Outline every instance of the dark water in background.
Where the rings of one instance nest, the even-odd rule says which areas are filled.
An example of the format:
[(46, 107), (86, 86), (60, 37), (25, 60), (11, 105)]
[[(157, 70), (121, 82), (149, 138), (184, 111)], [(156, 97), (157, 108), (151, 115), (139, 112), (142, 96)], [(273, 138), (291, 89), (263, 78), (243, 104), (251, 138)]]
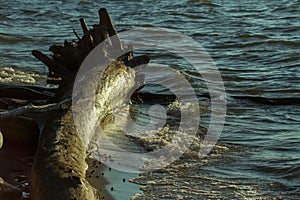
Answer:
[[(127, 30), (137, 27), (149, 27), (156, 26), (174, 29), (188, 35), (200, 43), (213, 58), (221, 73), (226, 87), (228, 108), (226, 123), (218, 144), (212, 154), (203, 160), (192, 157), (185, 157), (163, 171), (142, 176), (135, 181), (143, 184), (144, 196), (136, 197), (142, 199), (168, 198), (189, 199), (281, 199), (298, 199), (300, 195), (300, 54), (300, 0), (281, 1), (277, 0), (269, 1), (265, 0), (261, 1), (205, 0), (150, 1), (146, 0), (114, 1), (71, 1), (65, 0), (44, 2), (40, 1), (0, 1), (0, 66), (5, 67), (15, 66), (44, 73), (45, 69), (31, 55), (30, 50), (37, 49), (46, 52), (53, 43), (61, 44), (65, 39), (74, 39), (72, 27), (80, 32), (78, 18), (83, 16), (89, 24), (98, 23), (97, 10), (101, 7), (106, 7), (111, 14), (118, 30)], [(151, 60), (170, 65), (191, 79), (193, 86), (198, 88), (199, 93), (206, 91), (204, 83), (200, 76), (188, 70), (184, 62), (167, 54), (155, 54)], [(208, 116), (202, 118), (204, 126), (208, 120)], [(261, 101), (254, 97), (265, 97)], [(236, 98), (245, 96), (250, 98)]]

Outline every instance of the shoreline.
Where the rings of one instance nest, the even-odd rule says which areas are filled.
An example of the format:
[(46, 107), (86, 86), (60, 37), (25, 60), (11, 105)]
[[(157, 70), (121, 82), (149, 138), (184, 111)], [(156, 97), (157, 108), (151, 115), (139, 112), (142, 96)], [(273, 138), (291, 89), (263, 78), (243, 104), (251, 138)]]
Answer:
[[(86, 178), (87, 180), (90, 184), (93, 187), (98, 191), (101, 193), (102, 199), (114, 200), (114, 199), (105, 188), (105, 187), (108, 183), (108, 180), (104, 178), (101, 174), (103, 170), (102, 166), (104, 165), (101, 163), (91, 158), (87, 158), (86, 161), (88, 165), (88, 168), (86, 172)], [(95, 172), (97, 171), (98, 173)], [(99, 174), (100, 172), (100, 176)]]
[[(0, 178), (3, 178), (4, 181), (9, 184), (16, 188), (15, 194), (21, 191), (22, 196), (22, 200), (30, 199), (29, 184), (30, 172), (32, 164), (34, 153), (34, 149), (27, 146), (18, 146), (15, 145), (11, 146), (6, 146), (0, 150)], [(5, 189), (3, 192), (5, 193)], [(1, 186), (0, 191), (1, 193)]]
[(136, 184), (129, 181), (130, 179), (135, 178), (139, 176), (139, 174), (127, 173), (113, 169), (105, 165), (100, 162), (90, 158), (88, 158), (87, 161), (89, 167), (86, 174), (86, 177), (89, 183), (96, 189), (101, 192), (101, 195), (106, 199), (112, 199), (112, 200), (116, 199), (120, 200), (124, 199), (128, 200), (138, 193), (143, 192), (140, 189), (141, 185)]
[[(141, 185), (135, 184), (130, 182), (129, 180), (138, 176), (138, 174), (127, 173), (119, 171), (112, 169), (98, 161), (91, 158), (87, 158), (86, 161), (89, 167), (86, 171), (86, 178), (89, 183), (93, 187), (98, 191), (101, 196), (101, 199), (113, 200), (116, 199), (129, 199), (138, 193), (143, 191), (140, 190)], [(15, 186), (22, 191), (23, 199), (31, 199), (31, 194), (29, 191), (29, 187), (30, 172), (34, 155), (34, 150), (28, 146), (24, 146), (16, 148), (15, 146), (5, 146), (0, 150), (0, 159), (1, 163), (0, 170), (0, 176), (7, 182)]]
[[(2, 120), (6, 120), (13, 124), (19, 124), (9, 120), (25, 116), (23, 120), (27, 129), (30, 124), (29, 130), (20, 130), (17, 134), (30, 133), (34, 130), (37, 146), (29, 172), (25, 172), (29, 182), (25, 186), (29, 188), (30, 199), (41, 199), (45, 200), (60, 199), (84, 199), (88, 200), (97, 199), (116, 199), (110, 195), (107, 188), (117, 180), (122, 179), (123, 184), (119, 188), (124, 188), (122, 197), (132, 188), (124, 186), (129, 177), (115, 172), (108, 179), (100, 178), (100, 172), (104, 177), (105, 166), (101, 167), (102, 171), (98, 171), (95, 179), (91, 176), (90, 182), (94, 182), (95, 188), (87, 180), (88, 170), (86, 144), (89, 143), (94, 133), (89, 128), (95, 122), (90, 120), (91, 116), (100, 121), (104, 120), (110, 112), (129, 102), (128, 94), (139, 85), (136, 78), (136, 72), (133, 68), (141, 64), (147, 64), (150, 60), (149, 56), (143, 56), (133, 57), (133, 50), (126, 54), (127, 49), (122, 46), (111, 18), (106, 8), (99, 8), (98, 13), (100, 20), (98, 25), (93, 25), (93, 29), (89, 29), (83, 17), (79, 19), (83, 33), (82, 38), (73, 30), (78, 40), (70, 42), (66, 40), (63, 45), (52, 45), (49, 50), (53, 53), (50, 57), (38, 50), (31, 50), (33, 56), (47, 66), (49, 73), (46, 83), (58, 86), (54, 91), (43, 88), (34, 88), (27, 86), (20, 88), (16, 86), (2, 89), (3, 98), (27, 100), (23, 103), (15, 105), (6, 102), (5, 107), (14, 107), (6, 113), (1, 113)], [(100, 65), (85, 63), (89, 55), (96, 46), (106, 40), (109, 36), (112, 47), (118, 52), (126, 53), (119, 59), (115, 59), (110, 47), (100, 50), (101, 59)], [(96, 101), (96, 113), (93, 113), (94, 108), (90, 101), (90, 91), (96, 88), (96, 98), (91, 100)], [(78, 87), (76, 77), (82, 75), (83, 71), (85, 76)], [(42, 120), (34, 114), (43, 112), (43, 123), (37, 123)], [(111, 59), (115, 60), (106, 67), (104, 63)], [(73, 116), (73, 112), (80, 116), (79, 120)], [(94, 79), (101, 74), (101, 80)], [(118, 179), (113, 178), (115, 174), (119, 174)], [(79, 133), (82, 132), (85, 134), (83, 139)], [(3, 121), (2, 128), (8, 125)], [(111, 54), (105, 54), (107, 49)], [(111, 187), (111, 191), (118, 191)], [(134, 196), (135, 192), (127, 197)], [(90, 67), (85, 70), (83, 66)], [(8, 127), (7, 134), (11, 131)], [(117, 97), (118, 101), (114, 101)]]

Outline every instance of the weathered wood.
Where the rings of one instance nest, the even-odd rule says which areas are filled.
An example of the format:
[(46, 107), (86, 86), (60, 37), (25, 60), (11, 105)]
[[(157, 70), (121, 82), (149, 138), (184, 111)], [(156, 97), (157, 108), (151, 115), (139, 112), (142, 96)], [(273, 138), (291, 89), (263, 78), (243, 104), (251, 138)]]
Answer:
[[(33, 51), (33, 55), (43, 62), (49, 69), (49, 78), (55, 79), (58, 77), (62, 77), (62, 81), (48, 81), (48, 83), (56, 84), (60, 86), (73, 75), (68, 73), (68, 70), (76, 74), (81, 64), (84, 59), (92, 49), (105, 40), (108, 36), (112, 37), (110, 41), (111, 43), (111, 48), (113, 48), (115, 53), (124, 52), (122, 44), (117, 36), (117, 32), (113, 23), (106, 9), (102, 7), (98, 12), (100, 19), (99, 25), (94, 25), (90, 31), (87, 25), (83, 18), (80, 19), (80, 24), (83, 31), (82, 39), (73, 29), (75, 35), (79, 41), (75, 43), (65, 41), (63, 46), (54, 45), (49, 48), (53, 53), (53, 60), (37, 51)], [(130, 56), (123, 56), (122, 58), (125, 62), (131, 59)], [(135, 65), (135, 61), (131, 61), (130, 65)]]
[(112, 41), (112, 46), (116, 49), (120, 51), (122, 51), (123, 48), (118, 36), (117, 37), (117, 32), (111, 18), (106, 9), (107, 8), (101, 8), (98, 13), (99, 13), (100, 19), (100, 25), (105, 25), (107, 29), (108, 34), (111, 38), (112, 36), (111, 43)]
[(80, 38), (78, 34), (73, 27), (73, 32), (77, 39), (80, 40)]
[(55, 92), (56, 88), (52, 88), (43, 86), (31, 85), (14, 85), (0, 84), (0, 89), (5, 88), (26, 88), (36, 91), (40, 93), (43, 93), (51, 95), (55, 94)]
[(55, 77), (52, 77), (56, 79), (49, 79), (45, 82), (47, 82), (47, 84), (59, 85), (63, 85), (63, 80), (59, 79)]
[(128, 60), (126, 64), (129, 66), (133, 67), (133, 68), (138, 66), (148, 64), (150, 61), (150, 57), (151, 56), (146, 55), (134, 57), (130, 60)]
[[(83, 35), (81, 39), (74, 29), (73, 31), (78, 41), (74, 42), (65, 41), (63, 45), (52, 45), (49, 50), (53, 52), (52, 58), (51, 58), (39, 51), (33, 49), (32, 54), (47, 66), (49, 70), (47, 83), (60, 86), (54, 90), (44, 90), (41, 88), (28, 87), (20, 88), (0, 88), (0, 96), (12, 98), (13, 97), (19, 98), (24, 97), (25, 101), (15, 105), (17, 108), (0, 113), (0, 130), (7, 135), (16, 124), (21, 124), (15, 131), (16, 135), (29, 131), (41, 132), (36, 153), (34, 159), (31, 175), (30, 183), (31, 199), (36, 200), (63, 200), (67, 199), (90, 200), (102, 199), (103, 197), (85, 180), (85, 175), (87, 167), (86, 160), (87, 156), (85, 143), (81, 139), (77, 133), (78, 127), (84, 128), (91, 122), (89, 114), (86, 110), (86, 99), (82, 99), (80, 94), (73, 94), (78, 96), (78, 101), (82, 102), (82, 106), (70, 106), (71, 102), (70, 98), (72, 94), (75, 77), (83, 61), (93, 48), (102, 42), (106, 40), (108, 36), (112, 37), (110, 41), (111, 45), (104, 45), (103, 52), (110, 52), (99, 56), (105, 59), (113, 59), (107, 57), (112, 49), (122, 52), (128, 52), (128, 49), (124, 48), (120, 41), (113, 23), (106, 9), (102, 8), (98, 13), (101, 21), (90, 30), (83, 18), (79, 20), (83, 31)], [(135, 89), (137, 79), (135, 76), (135, 72), (131, 67), (149, 63), (149, 57), (145, 56), (133, 57), (133, 50), (131, 47), (129, 52), (110, 64), (102, 74), (101, 79), (95, 83), (93, 79), (86, 79), (82, 93), (93, 91), (95, 84), (96, 84), (95, 99), (96, 113), (98, 121), (102, 121), (114, 110), (129, 102), (130, 97), (128, 95)], [(86, 113), (86, 116), (75, 127), (72, 112)], [(45, 126), (35, 123), (30, 124), (37, 115), (41, 115), (45, 113), (45, 119), (41, 119)], [(11, 103), (4, 101), (0, 105), (6, 110)], [(48, 101), (42, 105), (37, 105), (31, 102), (45, 101)], [(98, 76), (92, 71), (91, 76)], [(31, 130), (25, 129), (31, 126)], [(97, 73), (101, 69), (96, 69)], [(35, 142), (35, 137), (31, 140)]]
[(7, 87), (0, 87), (0, 98), (13, 98), (29, 100), (45, 100), (50, 99), (54, 96), (50, 93), (43, 93), (32, 89), (28, 87), (18, 86), (9, 86)]
[(68, 199), (93, 200), (100, 199), (100, 194), (93, 188), (89, 184), (85, 179), (85, 175), (87, 167), (86, 160), (86, 152), (85, 148), (77, 134), (72, 117), (72, 113), (70, 110), (66, 113), (56, 112), (52, 113), (40, 138), (37, 152), (35, 156), (31, 174), (30, 186), (31, 188), (31, 199), (36, 200), (64, 200)]
[(96, 24), (98, 25), (93, 25), (93, 29), (91, 30), (91, 34), (93, 38), (94, 44), (96, 46), (101, 43), (106, 39), (107, 39), (107, 33), (105, 27), (105, 26), (100, 25)]
[(165, 95), (157, 94), (142, 92), (137, 92), (133, 94), (131, 99), (136, 102), (142, 103), (157, 104), (166, 105), (170, 104), (170, 103), (175, 101), (177, 98), (176, 96), (172, 94), (168, 95), (164, 94)]
[(8, 111), (7, 111), (0, 113), (0, 121), (3, 120), (4, 120), (27, 114), (38, 113), (48, 112), (51, 111), (65, 109), (69, 108), (71, 105), (71, 99), (67, 99), (63, 101), (58, 103), (48, 104), (44, 105), (36, 106), (32, 104), (31, 103), (25, 106), (19, 107), (15, 109)]
[(82, 40), (83, 38), (84, 44), (84, 48), (85, 46), (84, 50), (88, 52), (92, 50), (94, 48), (93, 39), (89, 31), (85, 21), (83, 18), (80, 18), (80, 23), (84, 34)]
[[(55, 112), (49, 120), (44, 131), (41, 135), (37, 152), (35, 156), (32, 171), (32, 178), (31, 183), (33, 200), (37, 199), (50, 200), (54, 199), (58, 200), (71, 199), (92, 200), (101, 198), (85, 180), (86, 165), (85, 161), (86, 157), (86, 149), (78, 135), (76, 130), (82, 130), (74, 124), (71, 109), (65, 114)], [(113, 62), (105, 71), (97, 87), (97, 95), (96, 100), (99, 121), (103, 120), (109, 112), (116, 109), (116, 107), (121, 106), (128, 101), (127, 95), (134, 86), (135, 80), (135, 71), (131, 69), (120, 62)], [(73, 107), (73, 112), (86, 112), (86, 108), (82, 107), (80, 101), (86, 106), (84, 99), (80, 98), (77, 106)], [(85, 113), (88, 115), (81, 120), (79, 125), (82, 129), (90, 122), (89, 113)], [(83, 87), (87, 89), (93, 88), (94, 83), (87, 78)], [(114, 90), (105, 90), (109, 87), (114, 88)], [(91, 77), (95, 74), (91, 72)]]
[(53, 52), (54, 53), (52, 57), (54, 61), (55, 61), (69, 70), (74, 73), (76, 73), (77, 72), (79, 68), (81, 63), (85, 57), (87, 53), (83, 53), (83, 51), (77, 48), (76, 44), (75, 44), (65, 41), (63, 46), (55, 45), (51, 46), (49, 50)]
[(88, 34), (88, 30), (89, 31), (86, 23), (84, 19), (85, 18), (80, 18), (80, 23), (84, 34)]
[(74, 77), (74, 73), (73, 73), (63, 66), (59, 64), (41, 52), (36, 50), (33, 50), (32, 53), (35, 57), (46, 65), (49, 69), (50, 70), (62, 77), (63, 79), (67, 81), (71, 81)]
[(23, 100), (11, 98), (0, 98), (0, 109), (3, 109), (3, 111), (8, 110), (12, 108), (16, 108), (19, 107), (24, 106), (30, 103), (30, 101), (28, 100)]

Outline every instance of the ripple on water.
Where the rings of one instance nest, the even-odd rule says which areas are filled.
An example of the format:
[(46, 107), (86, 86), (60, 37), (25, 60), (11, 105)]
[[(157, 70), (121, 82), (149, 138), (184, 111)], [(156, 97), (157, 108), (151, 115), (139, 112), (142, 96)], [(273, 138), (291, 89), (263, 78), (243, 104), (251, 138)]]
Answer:
[[(228, 99), (228, 112), (226, 124), (216, 151), (211, 153), (207, 158), (199, 161), (196, 157), (197, 142), (193, 147), (195, 151), (189, 151), (179, 160), (166, 168), (151, 174), (143, 174), (133, 181), (143, 185), (144, 194), (137, 195), (135, 199), (156, 199), (164, 197), (183, 199), (200, 197), (214, 199), (256, 199), (263, 198), (291, 199), (299, 197), (299, 130), (299, 104), (279, 105), (264, 104), (252, 100), (263, 98), (268, 101), (280, 98), (282, 102), (299, 98), (300, 91), (299, 76), (299, 36), (300, 26), (299, 1), (251, 1), (245, 2), (230, 0), (198, 0), (158, 1), (142, 0), (116, 1), (104, 0), (100, 3), (88, 0), (79, 1), (50, 1), (46, 4), (42, 1), (17, 1), (0, 1), (0, 51), (1, 59), (0, 82), (29, 83), (38, 83), (36, 73), (18, 72), (10, 69), (11, 65), (38, 71), (44, 71), (43, 65), (35, 61), (29, 54), (32, 49), (47, 51), (50, 44), (60, 44), (66, 39), (71, 40), (75, 38), (72, 32), (73, 27), (81, 34), (81, 28), (77, 18), (83, 16), (91, 24), (100, 22), (97, 16), (98, 7), (107, 7), (113, 17), (117, 30), (126, 30), (136, 27), (151, 27), (160, 26), (177, 30), (190, 36), (200, 43), (212, 55), (224, 78)], [(167, 64), (182, 72), (201, 95), (207, 89), (200, 75), (193, 70), (185, 62), (170, 54), (152, 50), (140, 52), (153, 55), (152, 62)], [(151, 79), (165, 78), (163, 74), (154, 70)], [(162, 93), (167, 91), (152, 85), (147, 88)], [(204, 122), (209, 120), (209, 112), (200, 117)], [(143, 123), (147, 121), (147, 115), (139, 115), (140, 119)], [(234, 146), (236, 150), (226, 149), (227, 145)], [(203, 104), (209, 104), (209, 99), (204, 98)], [(251, 97), (247, 100), (233, 97)], [(173, 115), (172, 122), (177, 120)]]

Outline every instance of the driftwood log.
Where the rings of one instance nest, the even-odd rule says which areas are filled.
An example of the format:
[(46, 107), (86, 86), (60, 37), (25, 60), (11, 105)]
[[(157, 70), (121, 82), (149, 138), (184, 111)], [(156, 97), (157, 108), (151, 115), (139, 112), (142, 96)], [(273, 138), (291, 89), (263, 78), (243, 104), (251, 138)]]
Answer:
[[(103, 95), (103, 98), (99, 98), (98, 110), (101, 110), (98, 117), (101, 122), (117, 105), (111, 105), (112, 99), (118, 99), (118, 103), (127, 102), (128, 98), (125, 94), (130, 94), (135, 88), (136, 79), (133, 67), (143, 64), (147, 64), (151, 59), (147, 56), (133, 57), (133, 50), (127, 51), (132, 47), (125, 48), (117, 36), (117, 32), (111, 19), (106, 9), (102, 7), (98, 14), (100, 18), (99, 24), (94, 25), (90, 30), (84, 19), (80, 19), (83, 35), (82, 37), (74, 30), (77, 41), (70, 42), (65, 41), (63, 45), (52, 45), (49, 50), (53, 53), (51, 57), (37, 50), (31, 51), (34, 56), (48, 67), (49, 71), (47, 83), (57, 86), (53, 89), (34, 86), (0, 86), (0, 109), (5, 109), (5, 112), (0, 113), (0, 125), (4, 138), (9, 137), (10, 131), (4, 131), (6, 124), (15, 120), (20, 120), (21, 122), (36, 121), (36, 129), (39, 133), (38, 144), (31, 171), (30, 186), (31, 199), (36, 200), (61, 200), (72, 199), (85, 200), (102, 199), (101, 194), (93, 188), (85, 178), (87, 167), (86, 161), (87, 155), (86, 149), (77, 132), (75, 127), (72, 113), (71, 96), (75, 78), (78, 71), (83, 61), (90, 52), (99, 44), (104, 41), (109, 37), (114, 36), (104, 49), (108, 54), (102, 55), (109, 59), (109, 51), (113, 48), (125, 53), (109, 65), (104, 73), (103, 77), (97, 86), (97, 95)], [(105, 92), (104, 88), (109, 87), (113, 88), (112, 92)], [(31, 139), (37, 138), (32, 135)]]

